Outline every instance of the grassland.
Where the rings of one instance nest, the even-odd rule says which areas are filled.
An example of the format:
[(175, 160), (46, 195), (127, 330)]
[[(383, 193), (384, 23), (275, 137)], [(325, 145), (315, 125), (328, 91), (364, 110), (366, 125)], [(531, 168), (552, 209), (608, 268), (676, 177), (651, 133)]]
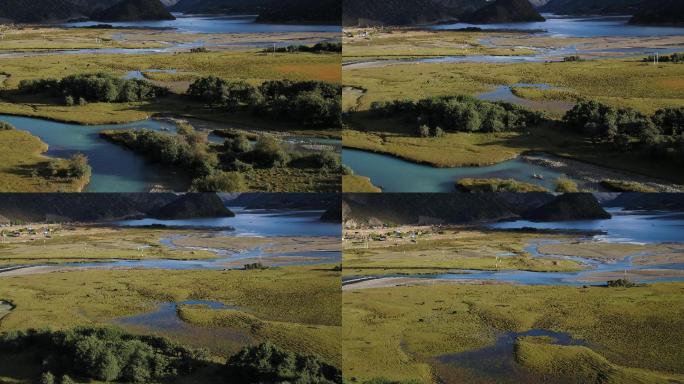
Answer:
[[(78, 55), (54, 55), (44, 56), (37, 60), (33, 57), (3, 58), (3, 72), (8, 76), (5, 82), (4, 90), (0, 96), (0, 113), (28, 116), (82, 124), (100, 124), (129, 122), (147, 118), (154, 114), (167, 113), (219, 122), (243, 124), (264, 129), (285, 130), (302, 128), (291, 124), (282, 124), (241, 114), (237, 115), (205, 108), (201, 105), (182, 98), (178, 95), (184, 93), (191, 82), (200, 77), (211, 75), (258, 84), (264, 81), (275, 79), (340, 81), (339, 55), (327, 54), (267, 54), (255, 51), (223, 51), (225, 52), (131, 55), (86, 54)], [(68, 75), (82, 73), (104, 72), (122, 76), (128, 72), (147, 69), (176, 69), (178, 74), (153, 75), (156, 84), (168, 87), (175, 93), (170, 96), (153, 102), (133, 103), (92, 103), (85, 106), (66, 107), (59, 99), (20, 95), (15, 90), (22, 79), (61, 78)]]
[[(169, 259), (182, 260), (215, 258), (216, 254), (206, 251), (192, 251), (173, 249), (160, 244), (161, 239), (177, 235), (202, 236), (195, 231), (173, 230), (102, 228), (77, 227), (73, 229), (68, 228), (58, 229), (51, 233), (51, 238), (45, 238), (43, 234), (29, 235), (23, 235), (23, 241), (19, 241), (9, 238), (0, 245), (1, 254), (0, 259), (0, 264), (61, 264), (59, 263), (134, 259), (132, 260), (153, 259)], [(3, 230), (3, 235), (7, 235), (8, 231)]]
[[(627, 289), (564, 287), (547, 287), (444, 285), (397, 287), (343, 292), (343, 342), (344, 374), (347, 379), (361, 381), (382, 377), (394, 380), (415, 380), (419, 382), (435, 382), (437, 371), (432, 363), (437, 356), (475, 350), (492, 345), (501, 332), (543, 329), (570, 333), (573, 337), (588, 342), (588, 347), (565, 347), (546, 344), (531, 340), (522, 340), (533, 344), (522, 344), (514, 360), (547, 380), (559, 380), (564, 375), (580, 382), (623, 382), (664, 383), (684, 380), (684, 356), (680, 346), (684, 341), (680, 332), (673, 332), (682, 328), (683, 284), (669, 283)], [(472, 378), (464, 367), (450, 366), (449, 377), (438, 378), (450, 382), (468, 382)], [(602, 377), (604, 381), (588, 380), (589, 374)], [(587, 377), (572, 376), (587, 372)], [(576, 357), (590, 354), (591, 359)], [(564, 368), (572, 366), (572, 373)]]
[(352, 175), (344, 175), (342, 178), (343, 192), (346, 193), (365, 193), (363, 192), (377, 193), (381, 192), (381, 189), (373, 185), (369, 178), (367, 177)]
[(508, 37), (521, 34), (503, 33), (490, 34), (481, 32), (457, 32), (447, 31), (439, 32), (423, 30), (407, 29), (382, 30), (372, 29), (350, 29), (345, 31), (353, 36), (346, 36), (343, 40), (344, 47), (343, 60), (350, 61), (374, 59), (451, 56), (488, 55), (528, 55), (534, 53), (532, 49), (519, 47), (501, 48), (493, 47), (482, 44), (480, 40), (485, 37)]
[[(24, 131), (8, 130), (0, 132), (0, 152), (2, 156), (2, 162), (0, 162), (0, 190), (7, 192), (24, 192), (28, 191), (43, 192), (77, 192), (82, 190), (88, 182), (87, 178), (78, 179), (74, 178), (53, 177), (47, 168), (51, 158), (42, 154), (48, 150), (48, 146), (38, 138)], [(58, 160), (65, 169), (67, 160)]]
[[(405, 231), (399, 227), (398, 232), (407, 233), (402, 237), (398, 237), (390, 232), (386, 234), (376, 233), (371, 234), (369, 239), (358, 239), (350, 238), (345, 245), (343, 256), (344, 274), (353, 276), (404, 273), (427, 273), (444, 272), (450, 270), (520, 270), (546, 272), (573, 271), (583, 270), (583, 266), (575, 261), (558, 259), (533, 257), (524, 249), (532, 242), (539, 240), (542, 236), (537, 234), (467, 230), (441, 230), (436, 233), (426, 233), (410, 236), (411, 231)], [(542, 235), (547, 238), (563, 238), (557, 235)], [(390, 239), (370, 240), (374, 238), (381, 239), (387, 235)]]
[(115, 39), (114, 35), (121, 32), (113, 29), (101, 29), (89, 28), (85, 29), (40, 27), (10, 28), (0, 28), (3, 37), (0, 41), (0, 51), (16, 52), (31, 51), (49, 51), (53, 50), (121, 48), (128, 49), (155, 48), (163, 48), (167, 45), (156, 39), (140, 40)]
[[(284, 348), (303, 353), (315, 351), (336, 364), (341, 364), (339, 347), (340, 305), (339, 273), (323, 267), (294, 267), (254, 271), (184, 271), (152, 270), (55, 272), (50, 274), (9, 277), (0, 278), (0, 291), (3, 299), (12, 303), (16, 308), (0, 322), (0, 331), (19, 329), (49, 327), (55, 329), (68, 328), (80, 325), (108, 325), (123, 317), (154, 311), (159, 303), (196, 299), (217, 301), (238, 306), (240, 310), (224, 310), (210, 311), (201, 306), (182, 306), (178, 309), (183, 320), (197, 327), (196, 333), (167, 335), (186, 343), (208, 347), (215, 353), (224, 357), (242, 347), (241, 343), (229, 340), (204, 340), (199, 337), (206, 330), (227, 327), (244, 334), (248, 340), (258, 341), (273, 338)], [(164, 334), (164, 330), (148, 330), (147, 332)]]

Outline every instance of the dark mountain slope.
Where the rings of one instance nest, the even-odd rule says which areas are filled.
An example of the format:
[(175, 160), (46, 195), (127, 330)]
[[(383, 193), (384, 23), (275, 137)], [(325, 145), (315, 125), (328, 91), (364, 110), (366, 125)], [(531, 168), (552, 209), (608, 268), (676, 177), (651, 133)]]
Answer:
[(528, 0), (497, 0), (486, 6), (463, 18), (466, 22), (479, 24), (500, 23), (531, 22), (546, 21), (535, 9)]
[(272, 0), (181, 0), (169, 8), (173, 12), (179, 12), (193, 14), (216, 14), (220, 13), (231, 14), (258, 14)]
[(598, 219), (611, 217), (601, 207), (595, 197), (590, 194), (573, 194), (556, 196), (548, 193), (532, 193), (524, 194), (504, 193), (502, 194), (396, 194), (389, 195), (377, 194), (350, 194), (343, 197), (342, 211), (344, 225), (351, 228), (360, 226), (388, 224), (396, 225), (409, 224), (449, 224), (489, 222), (524, 218), (536, 221)]
[(96, 12), (91, 15), (91, 19), (101, 21), (129, 21), (152, 20), (174, 20), (175, 18), (159, 0), (124, 0), (104, 10)]
[(0, 0), (0, 19), (4, 19), (22, 23), (34, 23), (50, 21), (60, 21), (69, 19), (78, 15), (83, 15), (75, 5), (68, 1), (64, 0)]
[(442, 20), (457, 18), (480, 8), (488, 3), (484, 0), (343, 0), (343, 25), (350, 26), (375, 24), (394, 25), (407, 25), (431, 23)]
[(538, 9), (542, 12), (552, 13), (562, 15), (630, 15), (636, 12), (645, 0), (556, 0), (552, 0)]
[(579, 220), (608, 219), (612, 217), (600, 205), (597, 200), (592, 194), (584, 193), (570, 194), (561, 195), (552, 201), (539, 207), (523, 213), (523, 217), (532, 221), (558, 221)]
[(0, 215), (12, 220), (20, 220), (37, 222), (48, 221), (92, 221), (120, 219), (145, 215), (149, 211), (168, 204), (178, 197), (173, 194), (126, 194), (108, 193), (86, 194), (64, 194), (60, 193), (46, 194), (27, 194), (0, 194)]
[(684, 0), (652, 0), (654, 1), (644, 2), (630, 20), (630, 24), (647, 25), (684, 25)]
[(642, 209), (655, 210), (663, 210), (684, 211), (684, 194), (666, 193), (622, 193), (615, 199), (606, 203), (606, 206), (615, 207), (621, 207), (630, 210), (638, 210)]
[(167, 204), (161, 207), (149, 211), (148, 215), (155, 218), (170, 220), (188, 218), (232, 217), (236, 215), (226, 207), (221, 199), (218, 195), (211, 193), (193, 193), (183, 195)]
[(269, 23), (313, 23), (332, 24), (339, 25), (341, 21), (342, 9), (342, 0), (272, 0), (259, 14), (257, 21)]
[(227, 201), (228, 205), (238, 207), (244, 207), (248, 209), (289, 209), (312, 210), (326, 210), (335, 205), (339, 206), (341, 201), (339, 194), (314, 193), (244, 193), (233, 199)]

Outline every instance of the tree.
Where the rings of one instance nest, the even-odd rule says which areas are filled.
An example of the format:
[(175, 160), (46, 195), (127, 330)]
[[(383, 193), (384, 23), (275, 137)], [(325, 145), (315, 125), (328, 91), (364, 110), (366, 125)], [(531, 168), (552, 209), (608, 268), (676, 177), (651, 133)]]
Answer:
[(193, 192), (244, 192), (248, 190), (244, 177), (240, 173), (234, 172), (224, 172), (218, 171), (210, 175), (193, 180), (190, 190)]
[(55, 378), (53, 374), (49, 371), (45, 372), (41, 375), (40, 384), (55, 384)]
[(430, 127), (426, 125), (420, 125), (418, 129), (418, 136), (422, 138), (425, 138), (430, 136)]
[(88, 164), (88, 158), (81, 153), (75, 153), (72, 157), (68, 159), (68, 164), (67, 171), (69, 176), (75, 178), (83, 178), (89, 176), (91, 173), (91, 168)]

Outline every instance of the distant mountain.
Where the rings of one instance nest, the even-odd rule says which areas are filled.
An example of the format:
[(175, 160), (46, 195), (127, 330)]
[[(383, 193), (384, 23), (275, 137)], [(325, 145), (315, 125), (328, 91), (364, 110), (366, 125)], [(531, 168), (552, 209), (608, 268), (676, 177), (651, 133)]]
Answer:
[(165, 205), (149, 211), (148, 215), (155, 218), (168, 220), (194, 218), (231, 217), (236, 215), (226, 207), (220, 197), (213, 193), (189, 193), (181, 196)]
[(652, 0), (647, 3), (643, 3), (630, 20), (630, 24), (645, 25), (684, 25), (684, 0)]
[(533, 221), (543, 222), (548, 221), (588, 220), (597, 219), (608, 219), (612, 216), (603, 209), (594, 195), (587, 193), (577, 193), (575, 194), (569, 194), (561, 195), (548, 203), (529, 211), (523, 213), (523, 218)]
[(488, 4), (486, 0), (343, 0), (343, 25), (347, 26), (384, 25), (410, 25), (431, 23), (458, 18), (483, 7)]
[(413, 224), (472, 224), (525, 218), (536, 221), (554, 221), (607, 218), (611, 217), (603, 210), (594, 196), (590, 194), (562, 195), (558, 196), (548, 193), (528, 193), (524, 194), (508, 193), (499, 194), (352, 194), (343, 196), (342, 212), (344, 225), (348, 228), (386, 224), (398, 225)]
[(94, 20), (103, 21), (130, 21), (153, 20), (175, 20), (175, 18), (161, 2), (160, 0), (124, 0), (110, 7), (92, 14), (90, 18)]
[(465, 22), (477, 24), (504, 23), (529, 22), (546, 21), (528, 0), (495, 0), (495, 1), (463, 18)]
[(181, 0), (169, 8), (173, 12), (179, 12), (191, 14), (219, 14), (223, 13), (228, 14), (258, 14), (268, 4), (274, 0)]
[(244, 193), (225, 201), (229, 206), (240, 207), (244, 207), (247, 209), (288, 209), (311, 210), (326, 210), (333, 206), (339, 206), (341, 201), (339, 194), (315, 193)]
[(535, 7), (540, 7), (548, 3), (551, 0), (529, 0), (531, 4)]
[(0, 0), (0, 20), (4, 19), (16, 22), (25, 23), (34, 23), (50, 21), (60, 21), (69, 19), (80, 13), (74, 4), (66, 0)]
[(340, 25), (342, 12), (342, 0), (272, 0), (259, 14), (257, 21), (268, 23), (310, 23), (331, 24)]
[(644, 209), (651, 210), (661, 210), (684, 211), (684, 194), (670, 193), (622, 193), (614, 199), (606, 203), (606, 206), (611, 207), (621, 207), (630, 210), (640, 210)]
[(53, 193), (49, 194), (14, 193), (0, 194), (0, 216), (13, 221), (21, 220), (31, 222), (92, 222), (118, 220), (130, 218), (151, 217), (162, 219), (188, 219), (204, 217), (226, 217), (234, 215), (222, 202), (216, 194), (190, 194), (178, 195), (170, 193), (105, 193), (83, 194)]
[(644, 5), (651, 3), (643, 0), (551, 0), (545, 5), (539, 8), (539, 12), (552, 13), (562, 15), (632, 15)]

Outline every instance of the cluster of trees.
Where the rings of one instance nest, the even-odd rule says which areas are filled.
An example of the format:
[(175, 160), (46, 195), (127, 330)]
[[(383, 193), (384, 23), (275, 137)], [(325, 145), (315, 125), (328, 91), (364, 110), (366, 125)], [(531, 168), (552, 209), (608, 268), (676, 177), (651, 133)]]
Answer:
[(270, 343), (265, 343), (258, 346), (246, 348), (228, 359), (226, 366), (226, 373), (227, 383), (286, 383), (335, 384), (342, 383), (342, 375), (340, 369), (328, 364), (315, 356), (305, 356), (285, 351)]
[(194, 177), (204, 177), (212, 174), (218, 165), (218, 157), (208, 149), (207, 135), (196, 131), (193, 127), (188, 124), (178, 123), (176, 134), (153, 131), (148, 129), (134, 130), (104, 131), (100, 133), (101, 137), (126, 147), (144, 155), (150, 160), (164, 164), (176, 166), (184, 170)]
[(287, 80), (266, 81), (257, 88), (243, 81), (232, 81), (210, 76), (198, 79), (188, 88), (187, 95), (195, 100), (221, 108), (225, 108), (231, 111), (242, 110), (251, 110), (256, 114), (273, 118), (294, 121), (311, 126), (339, 126), (341, 122), (341, 85), (315, 81), (309, 81), (295, 82)]
[(157, 98), (168, 94), (168, 89), (154, 85), (148, 81), (136, 79), (122, 79), (113, 75), (104, 73), (97, 73), (93, 74), (80, 74), (67, 76), (61, 80), (50, 79), (28, 80), (22, 80), (19, 84), (19, 91), (29, 94), (38, 93), (47, 93), (54, 96), (63, 97), (67, 105), (77, 104), (82, 105), (88, 102), (135, 102)]
[(656, 57), (655, 55), (651, 55), (643, 59), (644, 62), (653, 62), (657, 59), (660, 62), (683, 63), (684, 63), (684, 53), (674, 53), (670, 55), (660, 55)]
[[(342, 53), (342, 42), (322, 42), (316, 44), (312, 46), (302, 45), (290, 45), (286, 47), (282, 47), (276, 48), (275, 52), (282, 53), (292, 53), (301, 52), (316, 53), (333, 52)], [(273, 52), (273, 49), (265, 49), (264, 52)]]
[(566, 127), (588, 136), (595, 143), (607, 143), (617, 150), (625, 152), (637, 149), (657, 158), (671, 158), (684, 160), (684, 107), (674, 107), (658, 110), (654, 115), (649, 117), (630, 108), (616, 108), (594, 101), (581, 101), (565, 114), (563, 122)]
[(542, 113), (530, 111), (513, 104), (502, 102), (492, 102), (482, 101), (470, 96), (449, 96), (424, 99), (416, 102), (409, 100), (397, 100), (390, 102), (373, 102), (370, 109), (374, 115), (383, 117), (404, 116), (413, 122), (418, 122), (418, 136), (440, 136), (445, 132), (497, 132), (525, 130), (527, 127), (538, 124), (542, 119)]
[[(11, 331), (0, 334), (0, 350), (7, 353), (35, 350), (44, 369), (40, 384), (74, 384), (72, 377), (109, 382), (147, 383), (164, 381), (193, 373), (199, 369), (213, 363), (208, 352), (204, 349), (190, 348), (160, 337), (129, 334), (117, 328), (80, 327), (70, 330), (57, 331), (43, 330)], [(226, 383), (269, 383), (342, 384), (341, 370), (327, 363), (316, 356), (302, 355), (283, 350), (268, 342), (257, 346), (246, 347), (228, 359), (221, 374)]]
[(329, 151), (322, 151), (310, 154), (290, 153), (285, 151), (278, 140), (273, 137), (261, 135), (253, 146), (244, 133), (227, 134), (223, 145), (210, 145), (205, 134), (198, 132), (188, 123), (178, 123), (177, 134), (155, 131), (147, 129), (131, 130), (101, 131), (100, 136), (141, 154), (150, 160), (169, 166), (174, 166), (185, 171), (193, 178), (190, 190), (198, 192), (240, 192), (249, 189), (243, 174), (256, 168), (293, 167), (321, 169), (323, 171), (338, 170), (340, 166), (339, 154)]
[(62, 377), (61, 384), (72, 382), (68, 375), (73, 375), (86, 378), (104, 381), (116, 381), (136, 383), (149, 383), (193, 372), (199, 367), (205, 364), (208, 357), (206, 351), (199, 349), (191, 349), (158, 337), (132, 335), (115, 328), (80, 327), (71, 330), (59, 331), (40, 330), (12, 331), (0, 334), (0, 349), (9, 352), (19, 352), (27, 350), (39, 350), (45, 371), (41, 381), (47, 384), (56, 383), (55, 376)]

